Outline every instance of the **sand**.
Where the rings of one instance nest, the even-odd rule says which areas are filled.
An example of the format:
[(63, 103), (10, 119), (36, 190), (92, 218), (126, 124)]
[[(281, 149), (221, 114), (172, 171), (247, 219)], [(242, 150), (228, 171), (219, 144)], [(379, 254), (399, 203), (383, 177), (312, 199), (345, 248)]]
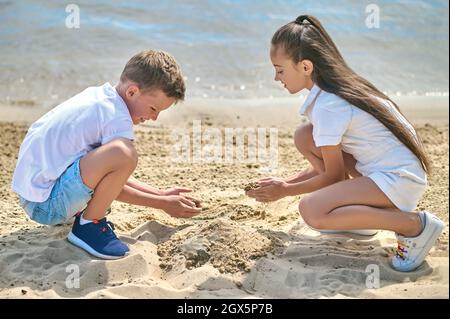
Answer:
[[(446, 228), (423, 265), (413, 273), (400, 273), (391, 269), (387, 261), (396, 244), (393, 232), (381, 231), (373, 237), (338, 234), (323, 235), (307, 226), (298, 215), (297, 206), (301, 196), (285, 198), (276, 202), (265, 204), (258, 203), (244, 195), (243, 184), (267, 175), (260, 164), (190, 163), (172, 163), (171, 158), (172, 141), (170, 137), (173, 127), (189, 127), (194, 119), (201, 119), (205, 128), (246, 127), (251, 126), (278, 127), (279, 153), (277, 175), (286, 177), (307, 166), (306, 161), (296, 152), (292, 138), (296, 125), (302, 122), (294, 109), (252, 108), (251, 109), (177, 106), (165, 114), (157, 124), (141, 126), (136, 129), (136, 143), (140, 159), (134, 176), (157, 187), (186, 186), (195, 189), (193, 195), (203, 201), (203, 213), (192, 219), (175, 219), (158, 210), (114, 202), (109, 219), (115, 223), (117, 232), (123, 240), (130, 244), (131, 254), (124, 259), (113, 261), (98, 260), (68, 243), (66, 238), (71, 226), (42, 226), (28, 219), (18, 204), (17, 196), (10, 191), (10, 183), (19, 147), (32, 117), (2, 117), (16, 122), (0, 122), (0, 163), (2, 170), (0, 177), (0, 298), (448, 298), (449, 255), (448, 250), (448, 168), (448, 104), (442, 113), (427, 118), (425, 113), (412, 117), (432, 159), (434, 171), (429, 181), (430, 185), (419, 207), (433, 212), (446, 222)], [(371, 275), (379, 273), (379, 286), (370, 282)], [(78, 272), (80, 281), (72, 280)]]

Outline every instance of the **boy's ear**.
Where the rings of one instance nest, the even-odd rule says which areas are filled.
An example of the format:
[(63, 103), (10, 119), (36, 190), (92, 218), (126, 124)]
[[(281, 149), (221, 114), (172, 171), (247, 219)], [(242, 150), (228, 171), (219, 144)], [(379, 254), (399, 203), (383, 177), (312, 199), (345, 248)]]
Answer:
[(133, 97), (137, 94), (139, 93), (139, 87), (136, 85), (132, 84), (130, 85), (129, 85), (126, 91), (126, 95), (128, 98), (132, 98)]

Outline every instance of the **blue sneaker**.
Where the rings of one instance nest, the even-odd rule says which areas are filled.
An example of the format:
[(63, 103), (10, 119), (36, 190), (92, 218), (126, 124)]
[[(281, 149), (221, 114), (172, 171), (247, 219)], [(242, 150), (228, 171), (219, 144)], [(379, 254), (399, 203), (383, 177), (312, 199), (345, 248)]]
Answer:
[(96, 257), (104, 259), (119, 259), (127, 255), (129, 251), (129, 249), (127, 245), (117, 238), (114, 232), (114, 225), (106, 220), (106, 218), (99, 220), (95, 220), (92, 222), (84, 225), (80, 225), (80, 218), (81, 214), (78, 214), (75, 219), (72, 230), (68, 236), (68, 241)]

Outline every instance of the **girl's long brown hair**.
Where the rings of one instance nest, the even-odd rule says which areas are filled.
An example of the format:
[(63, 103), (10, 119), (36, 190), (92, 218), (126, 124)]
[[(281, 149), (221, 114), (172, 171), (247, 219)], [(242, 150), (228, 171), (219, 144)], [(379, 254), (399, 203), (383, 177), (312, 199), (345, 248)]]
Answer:
[(383, 103), (379, 98), (389, 101), (403, 115), (395, 103), (368, 81), (355, 73), (347, 64), (329, 35), (317, 18), (307, 15), (301, 15), (296, 20), (285, 25), (275, 32), (271, 42), (273, 48), (277, 49), (281, 48), (286, 56), (296, 63), (306, 59), (311, 61), (314, 67), (311, 80), (323, 90), (335, 94), (355, 106), (372, 115), (394, 134), (420, 161), (425, 172), (430, 173), (431, 165), (426, 155), (420, 138), (399, 120)]

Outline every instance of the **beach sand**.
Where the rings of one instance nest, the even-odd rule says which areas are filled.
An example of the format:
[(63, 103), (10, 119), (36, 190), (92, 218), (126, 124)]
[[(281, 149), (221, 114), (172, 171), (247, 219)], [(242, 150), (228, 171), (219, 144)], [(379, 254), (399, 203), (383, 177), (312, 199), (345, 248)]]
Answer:
[[(172, 142), (170, 133), (174, 127), (190, 127), (193, 119), (201, 119), (204, 128), (269, 127), (278, 127), (279, 157), (277, 175), (285, 177), (305, 168), (308, 164), (297, 152), (293, 144), (293, 133), (301, 121), (295, 109), (192, 107), (178, 105), (163, 115), (158, 123), (137, 128), (135, 137), (140, 162), (133, 176), (157, 187), (187, 186), (194, 189), (193, 196), (203, 201), (203, 213), (192, 219), (175, 219), (158, 210), (114, 202), (109, 216), (121, 238), (130, 245), (131, 253), (124, 259), (112, 261), (97, 260), (65, 240), (71, 226), (43, 226), (29, 220), (18, 204), (17, 196), (9, 189), (19, 147), (27, 129), (27, 116), (1, 116), (14, 122), (0, 122), (0, 162), (2, 170), (0, 177), (0, 298), (252, 298), (449, 298), (448, 214), (449, 182), (448, 105), (438, 114), (423, 112), (410, 117), (418, 129), (433, 163), (434, 172), (428, 181), (430, 185), (418, 207), (433, 212), (446, 222), (446, 228), (423, 265), (412, 273), (399, 273), (389, 267), (388, 258), (396, 245), (394, 234), (383, 230), (373, 237), (338, 234), (322, 235), (308, 227), (299, 217), (297, 206), (301, 196), (285, 198), (273, 203), (261, 204), (245, 196), (242, 186), (246, 183), (267, 175), (261, 164), (173, 163), (171, 159)], [(370, 284), (370, 278), (378, 273), (380, 278), (379, 287)], [(80, 276), (79, 285), (71, 280), (78, 270)]]

